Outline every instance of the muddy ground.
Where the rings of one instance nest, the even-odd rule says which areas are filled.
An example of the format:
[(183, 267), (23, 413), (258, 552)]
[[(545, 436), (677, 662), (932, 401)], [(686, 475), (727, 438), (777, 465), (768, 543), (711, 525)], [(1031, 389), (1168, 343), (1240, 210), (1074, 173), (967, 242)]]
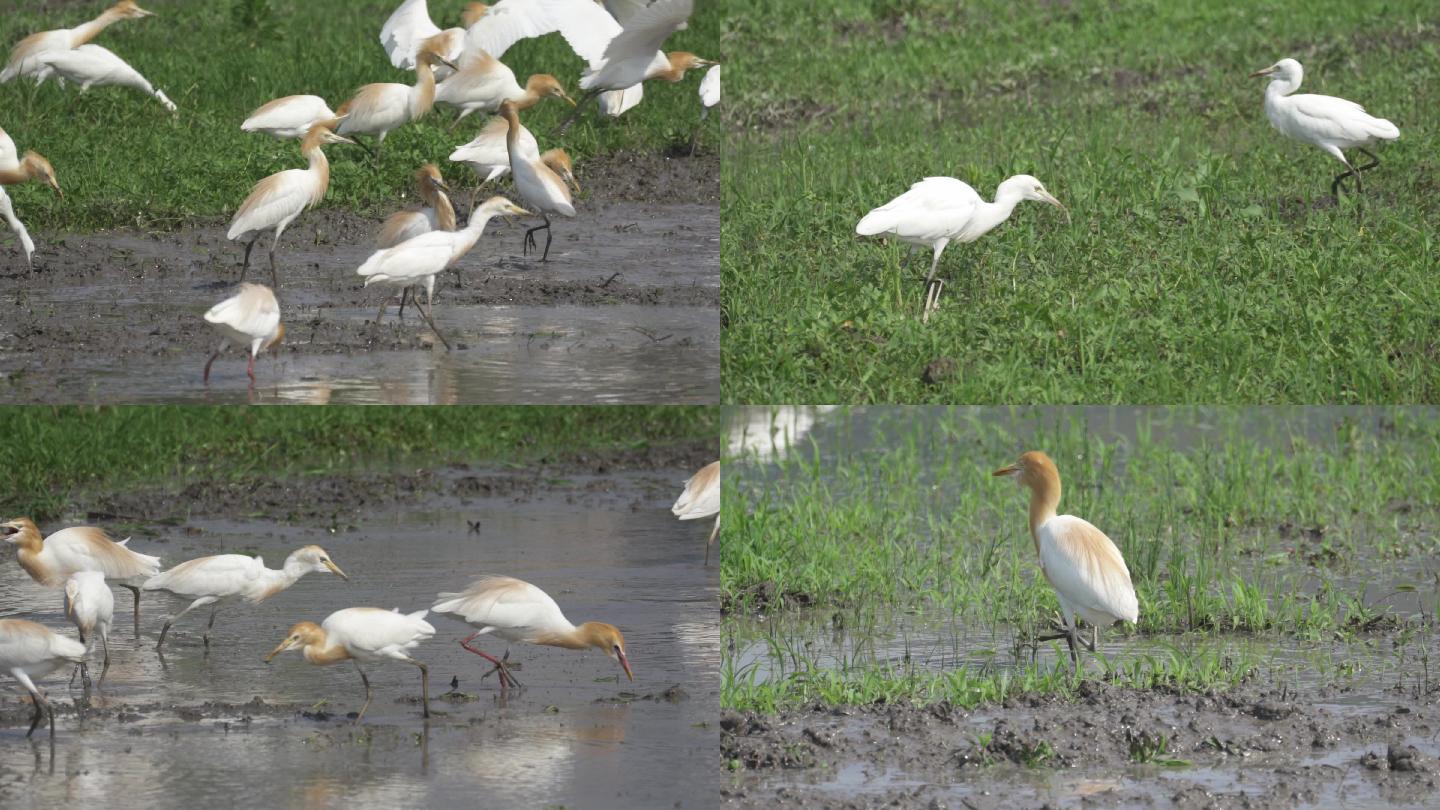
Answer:
[[(718, 157), (621, 152), (576, 167), (583, 189), (575, 219), (556, 219), (549, 262), (521, 254), (523, 230), (539, 221), (492, 222), (473, 251), (437, 280), (435, 319), (455, 351), (446, 353), (431, 330), (408, 309), (402, 322), (392, 307), (380, 324), (373, 323), (385, 291), (364, 288), (354, 270), (370, 255), (382, 215), (362, 216), (332, 208), (306, 212), (286, 231), (277, 254), (286, 337), (275, 361), (262, 361), (256, 390), (250, 391), (242, 354), (236, 349), (218, 361), (209, 387), (202, 385), (200, 370), (221, 341), (200, 315), (232, 292), (244, 249), (225, 239), (228, 217), (208, 218), (168, 231), (127, 228), (84, 234), (36, 233), (36, 271), (26, 272), (15, 245), (1, 246), (0, 299), (10, 304), (0, 326), (0, 400), (35, 402), (255, 401), (466, 402), (713, 402), (719, 397), (719, 242)], [(469, 215), (472, 177), (456, 173), (455, 201), (462, 223)], [(250, 280), (269, 284), (266, 237), (253, 257)], [(511, 192), (504, 182), (480, 195)]]
[[(170, 565), (207, 553), (258, 553), (273, 568), (297, 545), (321, 544), (351, 580), (313, 573), (265, 603), (222, 607), (208, 653), (200, 641), (207, 611), (196, 611), (175, 623), (162, 658), (153, 648), (161, 623), (185, 602), (161, 593), (145, 594), (137, 639), (128, 591), (117, 591), (111, 668), (102, 691), (66, 686), (67, 672), (41, 681), (57, 708), (54, 746), (42, 730), (25, 739), (31, 709), (7, 680), (0, 694), (0, 804), (8, 808), (122, 801), (135, 806), (195, 807), (219, 800), (243, 806), (569, 806), (574, 807), (713, 806), (718, 784), (709, 774), (715, 753), (719, 663), (715, 567), (700, 566), (708, 527), (675, 521), (668, 508), (685, 477), (715, 454), (712, 441), (609, 453), (574, 453), (519, 470), (460, 464), (432, 470), (394, 469), (278, 480), (188, 481), (173, 486), (79, 496), (56, 526), (85, 523), (107, 527)], [(510, 653), (525, 688), (502, 696), (480, 659), (458, 647), (469, 627), (450, 617), (429, 615), (438, 633), (411, 653), (431, 667), (431, 719), (421, 718), (417, 672), (404, 664), (367, 668), (376, 694), (362, 725), (351, 725), (364, 691), (351, 664), (315, 668), (293, 653), (263, 661), (295, 620), (319, 620), (339, 608), (366, 605), (413, 611), (487, 571), (518, 576), (546, 588), (573, 621), (607, 620), (622, 628), (637, 679), (630, 683), (605, 656), (516, 645)], [(27, 618), (68, 633), (57, 592), (36, 586), (9, 558), (0, 560), (0, 616)], [(477, 643), (500, 654), (505, 645), (481, 638)], [(668, 777), (680, 771), (697, 775), (682, 784)]]

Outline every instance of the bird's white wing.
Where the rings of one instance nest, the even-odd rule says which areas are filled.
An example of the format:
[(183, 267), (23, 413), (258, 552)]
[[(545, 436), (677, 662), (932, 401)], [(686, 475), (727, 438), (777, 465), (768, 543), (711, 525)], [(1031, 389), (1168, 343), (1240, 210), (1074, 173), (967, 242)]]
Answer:
[(133, 86), (148, 92), (154, 91), (149, 82), (137, 71), (117, 55), (102, 46), (87, 44), (71, 50), (47, 53), (39, 59), (48, 64), (64, 77), (80, 84), (120, 85)]
[(19, 156), (17, 148), (13, 140), (4, 130), (0, 128), (0, 170), (7, 171), (15, 171), (19, 166)]
[(866, 215), (857, 226), (857, 234), (864, 235), (892, 234), (902, 239), (918, 241), (931, 241), (953, 232), (955, 224), (969, 217), (981, 200), (977, 192), (966, 183), (955, 178), (943, 177), (930, 177), (916, 183), (906, 192)]
[(587, 62), (592, 70), (598, 69), (607, 56), (606, 52), (612, 41), (624, 33), (621, 25), (603, 8), (591, 0), (538, 0), (537, 5), (543, 14), (555, 22), (552, 30), (558, 30), (574, 52)]
[(375, 252), (357, 270), (358, 275), (368, 277), (374, 276), (390, 279), (418, 279), (441, 272), (449, 263), (454, 245), (454, 233), (445, 231), (429, 231), (393, 247)]
[(322, 628), (327, 634), (342, 638), (349, 647), (362, 652), (379, 653), (390, 650), (401, 651), (433, 636), (436, 629), (423, 619), (428, 610), (407, 614), (375, 608), (349, 608), (334, 612), (322, 622)]
[(666, 40), (677, 31), (685, 28), (693, 9), (693, 0), (657, 0), (650, 5), (636, 12), (625, 24), (620, 34), (611, 40), (604, 52), (605, 58), (616, 60), (650, 55), (660, 50)]
[[(523, 39), (540, 37), (558, 30), (558, 20), (533, 0), (502, 0), (492, 6), (466, 32), (464, 51), (467, 55), (481, 50), (500, 60), (513, 44)], [(572, 0), (576, 6), (586, 4), (598, 9), (591, 0)]]
[(309, 174), (306, 170), (292, 169), (274, 174), (260, 181), (241, 205), (232, 221), (227, 237), (232, 240), (244, 234), (272, 227), (286, 217), (303, 210), (310, 203), (313, 187)]
[(719, 103), (721, 95), (721, 82), (720, 65), (714, 65), (706, 71), (699, 88), (699, 93), (702, 103), (706, 107), (712, 107)]
[(159, 557), (140, 554), (129, 549), (121, 542), (115, 542), (103, 530), (93, 527), (71, 527), (54, 533), (44, 540), (44, 549), (52, 555), (58, 568), (64, 571), (100, 571), (108, 578), (118, 580), (153, 575), (159, 568)]
[(699, 471), (687, 481), (684, 490), (672, 508), (672, 513), (682, 520), (702, 518), (718, 513), (720, 504), (720, 471), (719, 462), (714, 462)]
[(166, 590), (181, 596), (197, 597), (209, 595), (222, 597), (240, 594), (265, 571), (261, 558), (235, 554), (226, 554), (198, 558), (184, 562), (147, 580), (141, 587), (145, 590)]
[(304, 128), (317, 121), (332, 119), (336, 116), (322, 97), (311, 95), (294, 95), (275, 99), (256, 109), (242, 124), (242, 131), (249, 131), (267, 129), (281, 129)]
[(649, 4), (649, 0), (604, 0), (603, 4), (605, 8), (622, 26), (627, 25), (629, 20), (638, 12), (646, 8)]
[(1312, 135), (1317, 135), (1324, 140), (1347, 141), (1363, 141), (1373, 138), (1397, 138), (1400, 132), (1390, 121), (1369, 115), (1360, 104), (1336, 97), (1311, 94), (1301, 94), (1286, 97), (1298, 116), (1300, 124)]
[(84, 646), (74, 639), (54, 633), (38, 623), (22, 620), (0, 620), (0, 661), (11, 662), (15, 665), (35, 665), (57, 657), (79, 661), (86, 653)]
[(217, 304), (204, 314), (204, 319), (213, 324), (223, 324), (243, 334), (255, 337), (261, 337), (271, 334), (279, 324), (281, 317), (277, 298), (267, 287), (255, 284), (244, 284), (238, 294)]
[(493, 627), (523, 633), (534, 630), (566, 629), (570, 626), (559, 607), (549, 595), (539, 588), (529, 583), (509, 577), (486, 577), (476, 582), (464, 593), (442, 593), (432, 609), (436, 612), (456, 614), (472, 625)]
[(380, 34), (380, 40), (393, 66), (408, 70), (413, 68), (420, 43), (442, 31), (429, 16), (426, 0), (405, 0), (383, 24)]
[(1133, 622), (1138, 619), (1138, 603), (1127, 567), (1119, 550), (1109, 538), (1095, 526), (1080, 518), (1069, 515), (1061, 515), (1046, 521), (1037, 531), (1041, 563), (1047, 578), (1058, 593), (1083, 615), (1088, 611), (1107, 615)]

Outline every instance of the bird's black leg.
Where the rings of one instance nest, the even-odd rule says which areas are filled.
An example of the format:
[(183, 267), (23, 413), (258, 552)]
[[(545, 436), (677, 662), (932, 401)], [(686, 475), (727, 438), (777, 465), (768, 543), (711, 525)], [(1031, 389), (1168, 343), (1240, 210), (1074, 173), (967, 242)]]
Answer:
[(133, 596), (133, 612), (134, 630), (136, 638), (139, 638), (140, 628), (140, 588), (129, 584), (119, 583), (124, 587), (132, 592)]
[(251, 253), (256, 242), (258, 241), (259, 236), (257, 233), (256, 237), (246, 244), (246, 248), (242, 265), (242, 273), (239, 281), (244, 282), (248, 274), (248, 269), (250, 261)]
[(528, 255), (529, 250), (538, 249), (538, 243), (534, 236), (535, 232), (541, 230), (547, 230), (547, 243), (542, 261), (546, 261), (548, 253), (550, 234), (549, 235), (550, 222), (547, 215), (541, 214), (544, 220), (544, 224), (540, 226), (536, 226), (527, 230), (525, 236), (525, 254)]
[(542, 262), (548, 261), (548, 251), (551, 244), (552, 237), (552, 233), (548, 216), (544, 216), (545, 224), (545, 228), (547, 236), (547, 241), (542, 258)]
[(1071, 631), (1066, 637), (1069, 648), (1073, 671), (1078, 674), (1079, 669), (1078, 660), (1078, 656), (1075, 630), (1072, 627)]
[(1364, 148), (1360, 148), (1359, 151), (1364, 155), (1369, 158), (1371, 162), (1365, 165), (1353, 168), (1353, 171), (1358, 172), (1366, 171), (1377, 167), (1380, 163), (1378, 157)]

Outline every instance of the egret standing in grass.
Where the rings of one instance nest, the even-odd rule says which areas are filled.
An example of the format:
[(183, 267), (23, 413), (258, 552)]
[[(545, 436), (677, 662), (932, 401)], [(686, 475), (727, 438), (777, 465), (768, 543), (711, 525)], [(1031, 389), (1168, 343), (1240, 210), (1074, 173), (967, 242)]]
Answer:
[[(65, 585), (67, 609), (67, 617), (78, 629), (80, 642), (86, 646), (87, 653), (93, 647), (96, 635), (100, 638), (103, 652), (103, 668), (96, 685), (102, 684), (110, 666), (110, 655), (108, 647), (108, 636), (113, 620), (114, 599), (113, 594), (107, 585), (103, 573), (96, 571), (79, 571), (70, 576)], [(79, 667), (83, 682), (87, 689), (91, 683), (83, 660)]]
[(312, 125), (301, 145), (301, 152), (309, 161), (308, 169), (290, 169), (268, 176), (255, 185), (232, 219), (226, 238), (232, 241), (241, 240), (246, 242), (241, 281), (248, 273), (251, 252), (256, 242), (265, 231), (272, 231), (274, 235), (269, 250), (269, 259), (273, 288), (279, 288), (274, 253), (283, 232), (305, 209), (319, 203), (327, 193), (330, 176), (329, 165), (321, 147), (328, 144), (355, 142), (333, 132), (326, 123)]
[[(1341, 98), (1311, 94), (1293, 95), (1302, 83), (1303, 69), (1297, 60), (1286, 58), (1265, 69), (1254, 72), (1249, 76), (1271, 78), (1265, 92), (1264, 109), (1274, 128), (1293, 139), (1316, 146), (1345, 165), (1347, 170), (1332, 181), (1331, 194), (1337, 196), (1343, 179), (1354, 176), (1357, 191), (1364, 192), (1360, 172), (1372, 169), (1379, 165), (1379, 158), (1365, 148), (1379, 141), (1398, 139), (1400, 131), (1392, 122), (1369, 115), (1361, 105)], [(1356, 149), (1372, 161), (1360, 167), (1353, 166), (1343, 153), (1343, 149)]]
[(278, 346), (283, 339), (285, 329), (281, 319), (279, 304), (272, 290), (262, 285), (242, 283), (237, 294), (217, 304), (204, 314), (203, 318), (226, 338), (205, 363), (202, 381), (207, 384), (213, 362), (232, 344), (248, 350), (247, 374), (252, 387), (255, 383), (254, 362), (259, 353)]
[(0, 525), (0, 534), (7, 543), (18, 546), (17, 561), (33, 580), (47, 587), (62, 588), (72, 575), (81, 571), (95, 571), (133, 592), (135, 629), (138, 635), (139, 623), (140, 583), (159, 572), (160, 558), (138, 553), (128, 548), (129, 539), (116, 542), (104, 530), (94, 527), (72, 527), (63, 529), (43, 538), (35, 524), (28, 518), (21, 517)]
[(276, 138), (285, 140), (305, 137), (315, 124), (325, 124), (333, 130), (339, 123), (336, 115), (323, 98), (313, 95), (292, 95), (275, 99), (256, 109), (241, 125), (242, 131), (266, 134)]
[[(1015, 477), (1020, 485), (1031, 489), (1030, 529), (1043, 572), (1056, 594), (1064, 621), (1064, 634), (1043, 637), (1039, 640), (1065, 638), (1069, 646), (1073, 667), (1078, 671), (1077, 640), (1094, 653), (1100, 629), (1121, 621), (1138, 622), (1138, 602), (1128, 569), (1119, 550), (1103, 532), (1082, 518), (1056, 513), (1061, 496), (1061, 482), (1055, 463), (1044, 452), (1032, 451), (1023, 454), (1016, 463), (994, 471), (991, 475)], [(1092, 626), (1092, 637), (1088, 642), (1078, 637), (1075, 621), (1077, 615)]]
[(402, 661), (416, 666), (421, 671), (423, 717), (429, 718), (428, 695), (428, 669), (425, 664), (409, 656), (407, 652), (435, 635), (435, 628), (423, 619), (429, 611), (423, 610), (407, 614), (375, 608), (359, 607), (335, 611), (318, 626), (311, 622), (299, 622), (291, 628), (286, 639), (264, 658), (267, 664), (283, 651), (299, 649), (307, 662), (317, 665), (327, 665), (353, 659), (364, 684), (366, 696), (365, 701), (353, 722), (359, 724), (372, 700), (372, 690), (368, 677), (361, 664), (379, 663), (388, 660)]
[(721, 487), (720, 486), (720, 462), (716, 461), (702, 468), (686, 482), (683, 492), (672, 507), (672, 513), (682, 521), (700, 519), (714, 515), (718, 516), (706, 544), (705, 564), (708, 565), (709, 550), (718, 532)]
[(389, 131), (421, 118), (432, 109), (436, 90), (434, 66), (438, 64), (453, 65), (433, 50), (428, 48), (421, 51), (415, 66), (416, 83), (412, 86), (395, 83), (376, 83), (363, 86), (349, 100), (342, 104), (337, 113), (342, 119), (336, 132), (342, 135), (365, 135), (374, 136), (377, 152)]
[(507, 666), (509, 651), (498, 659), (469, 644), (481, 634), (492, 634), (508, 642), (519, 642), (577, 650), (598, 649), (620, 664), (629, 680), (634, 680), (625, 650), (623, 635), (615, 626), (600, 622), (589, 622), (576, 626), (569, 622), (553, 599), (541, 589), (527, 582), (506, 576), (488, 576), (475, 581), (463, 593), (440, 593), (432, 610), (438, 613), (456, 615), (477, 630), (459, 643), (463, 648), (491, 662), (498, 673), (502, 691), (512, 686), (522, 686)]
[(20, 619), (0, 619), (0, 669), (18, 681), (31, 695), (35, 709), (26, 737), (32, 735), (44, 716), (48, 713), (51, 738), (54, 734), (53, 708), (31, 679), (43, 677), (69, 663), (81, 664), (87, 651), (85, 645), (73, 639), (56, 634), (41, 624)]
[(931, 312), (937, 310), (942, 283), (934, 278), (942, 252), (951, 241), (966, 243), (977, 239), (1008, 219), (1017, 204), (1025, 200), (1043, 201), (1064, 211), (1065, 207), (1033, 176), (1016, 175), (1002, 182), (997, 190), (994, 202), (985, 202), (968, 183), (949, 177), (930, 177), (913, 184), (907, 192), (867, 214), (857, 225), (856, 233), (863, 236), (888, 236), (915, 246), (931, 247), (933, 254), (932, 265), (926, 279), (927, 289), (922, 321), (926, 323)]
[(176, 106), (163, 91), (156, 88), (141, 74), (113, 52), (99, 45), (87, 44), (74, 49), (43, 54), (35, 59), (55, 71), (58, 75), (79, 85), (81, 92), (88, 91), (91, 86), (119, 86), (132, 88), (154, 97), (171, 113), (176, 113)]
[(93, 19), (71, 29), (59, 29), (33, 34), (22, 39), (13, 49), (5, 67), (0, 72), (0, 83), (7, 82), (18, 76), (32, 76), (37, 84), (42, 82), (51, 74), (51, 68), (38, 59), (43, 55), (74, 49), (92, 40), (107, 27), (122, 20), (143, 18), (154, 14), (137, 6), (133, 0), (122, 0)]
[[(548, 261), (548, 252), (552, 239), (549, 216), (553, 214), (568, 217), (576, 215), (572, 195), (566, 177), (535, 155), (531, 154), (521, 137), (522, 128), (514, 104), (507, 102), (500, 107), (500, 114), (508, 122), (507, 149), (515, 186), (521, 197), (542, 216), (545, 224), (527, 229), (521, 251), (526, 254), (538, 246), (534, 234), (537, 230), (546, 230), (547, 240), (541, 262)], [(568, 182), (574, 182), (572, 173)]]
[(288, 555), (282, 569), (266, 569), (262, 558), (236, 554), (213, 555), (189, 560), (148, 579), (143, 586), (146, 591), (160, 590), (193, 600), (187, 607), (166, 619), (155, 649), (160, 650), (172, 625), (187, 613), (199, 607), (213, 606), (202, 638), (205, 648), (210, 646), (209, 634), (221, 605), (238, 598), (255, 605), (287, 589), (310, 572), (329, 572), (348, 581), (348, 577), (332, 560), (324, 549), (316, 545), (309, 545), (298, 549)]
[(12, 203), (4, 188), (8, 185), (15, 185), (33, 180), (46, 183), (63, 199), (63, 195), (53, 168), (48, 160), (34, 151), (28, 151), (21, 157), (11, 137), (0, 128), (0, 217), (4, 218), (9, 228), (16, 233), (26, 258), (27, 266), (33, 267), (32, 258), (34, 250), (34, 244), (24, 225), (15, 214)]

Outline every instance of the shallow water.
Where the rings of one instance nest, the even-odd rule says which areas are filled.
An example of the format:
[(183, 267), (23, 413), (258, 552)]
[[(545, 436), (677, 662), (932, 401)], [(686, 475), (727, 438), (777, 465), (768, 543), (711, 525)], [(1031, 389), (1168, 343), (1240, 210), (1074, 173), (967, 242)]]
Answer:
[[(27, 744), (24, 727), (0, 728), (0, 771), (19, 780), (0, 789), (6, 807), (52, 807), (62, 802), (115, 802), (139, 806), (193, 807), (203, 797), (223, 796), (240, 806), (389, 807), (405, 805), (631, 807), (708, 805), (713, 789), (718, 681), (715, 569), (699, 565), (706, 528), (677, 523), (668, 512), (670, 483), (688, 472), (662, 469), (651, 476), (588, 478), (571, 478), (574, 489), (526, 498), (429, 499), (406, 510), (342, 522), (337, 531), (261, 520), (195, 519), (132, 543), (172, 564), (197, 555), (238, 550), (259, 551), (272, 567), (299, 544), (321, 543), (352, 579), (347, 583), (327, 574), (312, 574), (266, 603), (222, 608), (209, 656), (198, 639), (207, 613), (197, 609), (172, 630), (163, 664), (152, 649), (164, 613), (184, 605), (178, 598), (147, 593), (142, 604), (142, 639), (133, 638), (128, 591), (118, 591), (112, 665), (101, 700), (133, 707), (137, 718), (59, 716), (53, 760), (41, 736)], [(411, 653), (431, 666), (432, 719), (420, 718), (418, 673), (405, 664), (369, 667), (376, 698), (358, 730), (343, 717), (363, 701), (363, 689), (352, 664), (316, 668), (291, 651), (267, 666), (262, 659), (298, 619), (320, 621), (334, 609), (366, 605), (410, 611), (430, 606), (437, 591), (457, 589), (487, 571), (518, 576), (548, 590), (573, 621), (604, 620), (621, 627), (636, 675), (634, 684), (605, 656), (516, 645), (511, 654), (526, 688), (501, 701), (494, 678), (480, 680), (489, 664), (457, 646), (470, 629), (457, 619), (430, 615), (438, 635)], [(0, 568), (0, 612), (63, 627), (58, 594), (35, 586), (10, 562)], [(309, 720), (291, 710), (247, 711), (244, 705), (256, 697), (268, 703), (317, 706), (333, 716)], [(74, 696), (57, 672), (44, 685), (62, 706)], [(466, 702), (445, 701), (452, 676), (457, 678)], [(176, 709), (202, 707), (205, 718), (184, 720)], [(500, 654), (504, 646), (481, 640), (480, 647)]]

